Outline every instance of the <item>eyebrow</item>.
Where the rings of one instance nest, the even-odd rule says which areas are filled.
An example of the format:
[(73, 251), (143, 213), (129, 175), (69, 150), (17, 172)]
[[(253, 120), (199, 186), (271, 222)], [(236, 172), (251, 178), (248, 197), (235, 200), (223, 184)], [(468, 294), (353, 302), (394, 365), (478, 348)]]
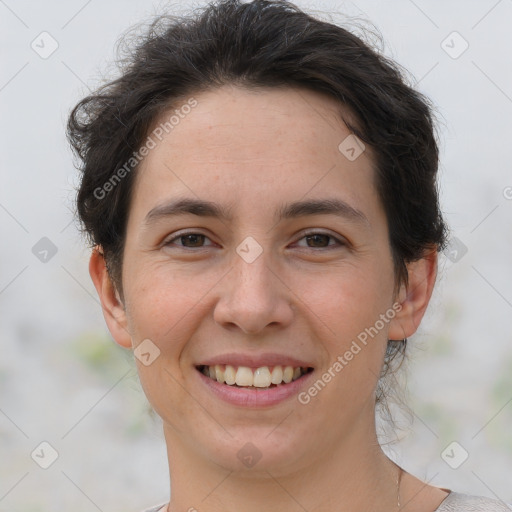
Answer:
[[(335, 215), (360, 224), (371, 225), (363, 212), (353, 207), (343, 200), (336, 198), (298, 201), (284, 204), (275, 212), (275, 221), (299, 217), (315, 215)], [(148, 212), (144, 220), (144, 224), (146, 228), (162, 219), (182, 215), (194, 215), (202, 217), (210, 217), (228, 221), (233, 220), (232, 207), (226, 207), (210, 201), (190, 198), (183, 198), (174, 201), (170, 201), (156, 206)]]

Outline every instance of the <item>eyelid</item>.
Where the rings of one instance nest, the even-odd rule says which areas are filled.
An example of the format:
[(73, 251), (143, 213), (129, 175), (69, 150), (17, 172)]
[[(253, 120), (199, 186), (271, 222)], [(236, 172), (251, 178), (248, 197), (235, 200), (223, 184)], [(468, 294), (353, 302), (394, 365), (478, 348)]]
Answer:
[[(308, 236), (316, 235), (316, 234), (320, 235), (324, 235), (329, 237), (337, 242), (338, 246), (348, 246), (349, 244), (348, 240), (344, 237), (340, 235), (332, 233), (333, 232), (323, 230), (318, 228), (311, 228), (307, 230), (300, 233), (300, 237), (297, 238), (297, 242)], [(336, 245), (331, 245), (324, 248), (317, 248), (319, 250), (323, 249), (334, 248)], [(307, 249), (316, 249), (311, 247), (310, 247)]]
[[(325, 231), (318, 228), (311, 228), (302, 232), (301, 232), (295, 243), (296, 243), (308, 236), (317, 235), (324, 235), (329, 237), (337, 242), (337, 244), (329, 245), (324, 248), (304, 247), (305, 249), (322, 250), (322, 249), (327, 250), (330, 248), (346, 246), (350, 245), (347, 239), (341, 235), (335, 234), (329, 231)], [(162, 242), (162, 246), (166, 246), (169, 245), (182, 237), (189, 235), (201, 235), (212, 242), (209, 236), (197, 229), (195, 230), (191, 230), (179, 231), (173, 234), (171, 238), (167, 238)], [(213, 243), (206, 246), (196, 247), (176, 246), (188, 250), (197, 250), (214, 245)]]
[[(179, 231), (173, 234), (168, 238), (166, 237), (162, 243), (162, 246), (166, 246), (179, 239), (182, 237), (189, 235), (202, 235), (207, 239), (211, 240), (209, 236), (197, 229), (195, 230), (191, 230)], [(189, 248), (191, 247), (181, 246), (176, 246), (184, 249), (191, 250), (203, 249), (205, 247)], [(214, 245), (213, 244), (207, 245), (209, 246)]]

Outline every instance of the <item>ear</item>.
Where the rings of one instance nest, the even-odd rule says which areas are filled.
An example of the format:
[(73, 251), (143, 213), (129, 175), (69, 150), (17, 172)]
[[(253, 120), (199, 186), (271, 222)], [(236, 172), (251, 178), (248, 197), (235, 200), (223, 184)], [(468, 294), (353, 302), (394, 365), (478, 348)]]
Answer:
[(115, 288), (108, 273), (103, 253), (100, 246), (96, 246), (92, 252), (89, 263), (89, 272), (100, 299), (105, 320), (112, 336), (119, 345), (126, 348), (132, 348), (131, 337), (127, 328), (127, 319), (125, 309)]
[(388, 333), (388, 338), (394, 340), (399, 340), (410, 337), (416, 332), (423, 317), (431, 297), (435, 282), (437, 273), (437, 248), (429, 251), (424, 257), (417, 261), (407, 264), (408, 278), (408, 285), (401, 284), (396, 301), (401, 307), (391, 321)]

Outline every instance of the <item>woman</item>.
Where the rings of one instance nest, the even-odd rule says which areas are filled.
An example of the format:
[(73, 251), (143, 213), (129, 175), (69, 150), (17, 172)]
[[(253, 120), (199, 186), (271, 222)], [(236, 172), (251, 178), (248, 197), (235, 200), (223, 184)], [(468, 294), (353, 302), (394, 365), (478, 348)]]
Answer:
[(144, 393), (163, 421), (171, 480), (171, 501), (150, 510), (162, 512), (260, 510), (449, 512), (509, 510), (506, 504), (427, 485), (392, 462), (381, 449), (376, 435), (375, 410), (385, 399), (384, 384), (423, 318), (435, 283), (438, 253), (446, 244), (446, 227), (439, 208), (436, 181), (438, 152), (429, 102), (405, 83), (398, 68), (343, 28), (314, 19), (288, 2), (256, 0), (249, 3), (229, 0), (213, 4), (188, 19), (159, 18), (134, 52), (119, 78), (77, 104), (69, 119), (69, 139), (83, 162), (76, 209), (93, 246), (89, 270), (100, 298), (108, 328), (118, 345), (133, 348)]

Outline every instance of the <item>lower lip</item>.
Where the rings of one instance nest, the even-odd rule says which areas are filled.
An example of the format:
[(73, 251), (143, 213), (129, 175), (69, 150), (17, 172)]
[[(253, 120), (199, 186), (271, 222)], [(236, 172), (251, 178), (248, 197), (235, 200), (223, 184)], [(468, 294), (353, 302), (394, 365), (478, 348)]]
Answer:
[(265, 389), (250, 389), (232, 386), (221, 383), (206, 376), (196, 368), (196, 373), (211, 392), (224, 401), (234, 405), (249, 407), (263, 407), (275, 405), (286, 400), (293, 396), (297, 396), (301, 389), (306, 386), (314, 373), (314, 371), (305, 374), (296, 380), (286, 384), (280, 384), (273, 388)]

